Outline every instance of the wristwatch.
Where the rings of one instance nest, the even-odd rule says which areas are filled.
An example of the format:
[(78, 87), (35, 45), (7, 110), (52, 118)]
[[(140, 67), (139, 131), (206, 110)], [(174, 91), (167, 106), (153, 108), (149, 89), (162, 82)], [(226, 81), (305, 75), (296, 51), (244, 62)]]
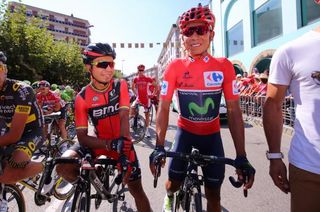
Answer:
[(267, 159), (271, 160), (274, 159), (283, 159), (284, 157), (283, 153), (282, 152), (276, 153), (271, 153), (268, 151), (267, 150), (266, 155)]

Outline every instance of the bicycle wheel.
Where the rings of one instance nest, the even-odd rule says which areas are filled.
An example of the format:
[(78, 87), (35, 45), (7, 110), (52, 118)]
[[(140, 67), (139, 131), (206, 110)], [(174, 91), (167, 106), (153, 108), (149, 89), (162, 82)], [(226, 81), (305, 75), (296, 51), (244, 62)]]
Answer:
[(201, 193), (199, 192), (197, 192), (193, 194), (193, 197), (191, 203), (191, 211), (196, 212), (202, 212), (202, 204)]
[(131, 117), (129, 121), (130, 127), (130, 133), (134, 143), (137, 143), (143, 140), (145, 136), (146, 130), (146, 122), (144, 118), (140, 115), (136, 115), (138, 116)]
[[(70, 183), (66, 181), (61, 177), (60, 177), (57, 175), (55, 175), (55, 182), (56, 182), (53, 188), (53, 196), (60, 200), (64, 200), (71, 196), (74, 192), (75, 190), (75, 186)], [(55, 157), (59, 157), (68, 149), (74, 144), (74, 141), (69, 139), (64, 139), (66, 140), (62, 140), (57, 146), (57, 151), (55, 155)]]
[(23, 195), (19, 189), (14, 185), (5, 185), (3, 193), (3, 199), (7, 201), (8, 203), (8, 211), (11, 212), (24, 212), (26, 211), (25, 202)]
[(89, 212), (90, 210), (90, 200), (91, 202), (90, 195), (90, 186), (86, 189), (82, 189), (80, 185), (77, 185), (77, 188), (74, 194), (74, 195), (71, 208), (71, 212)]

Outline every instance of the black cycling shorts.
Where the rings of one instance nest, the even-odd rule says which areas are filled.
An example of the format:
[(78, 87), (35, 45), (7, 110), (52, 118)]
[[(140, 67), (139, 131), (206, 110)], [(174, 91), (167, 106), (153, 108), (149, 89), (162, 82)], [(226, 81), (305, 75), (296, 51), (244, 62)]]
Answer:
[(67, 118), (67, 106), (65, 106), (61, 108), (60, 111), (61, 113), (59, 117), (59, 120), (62, 119), (66, 120)]
[[(137, 158), (136, 152), (135, 151), (135, 156), (136, 160), (133, 162), (132, 167), (133, 167), (131, 175), (129, 178), (130, 183), (131, 182), (136, 180), (141, 179), (141, 171), (139, 162)], [(91, 150), (80, 145), (79, 142), (76, 142), (73, 146), (68, 149), (71, 150), (77, 153), (81, 159), (82, 158), (85, 157), (86, 154), (89, 153), (93, 155), (95, 154), (91, 151)]]
[[(224, 157), (224, 151), (221, 138), (220, 132), (208, 135), (197, 135), (189, 132), (178, 127), (176, 134), (174, 143), (170, 151), (186, 153), (190, 153), (193, 147), (199, 150), (200, 154), (207, 155), (213, 155), (221, 157)], [(223, 182), (225, 170), (225, 164), (211, 164), (202, 168), (202, 172), (204, 177), (205, 186), (209, 188), (219, 188)], [(187, 162), (182, 160), (170, 158), (169, 161), (169, 179), (181, 182), (183, 181), (186, 175), (187, 167)]]

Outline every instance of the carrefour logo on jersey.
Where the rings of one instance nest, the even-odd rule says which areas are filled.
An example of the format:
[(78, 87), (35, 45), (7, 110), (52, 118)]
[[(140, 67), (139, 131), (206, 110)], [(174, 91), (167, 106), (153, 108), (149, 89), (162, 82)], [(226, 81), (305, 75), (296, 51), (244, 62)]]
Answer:
[(223, 73), (220, 71), (211, 71), (209, 72), (204, 72), (204, 79), (205, 87), (219, 87), (221, 86), (224, 79)]
[(161, 87), (161, 95), (167, 95), (168, 87), (168, 81), (163, 81)]

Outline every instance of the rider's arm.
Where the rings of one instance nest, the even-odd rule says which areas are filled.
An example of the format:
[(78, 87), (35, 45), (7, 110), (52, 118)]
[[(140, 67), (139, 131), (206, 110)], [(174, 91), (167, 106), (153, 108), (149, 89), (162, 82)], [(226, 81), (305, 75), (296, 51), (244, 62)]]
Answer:
[(242, 117), (242, 113), (239, 104), (239, 100), (227, 100), (226, 102), (227, 108), (227, 112), (228, 124), (229, 128), (234, 144), (236, 151), (237, 156), (246, 156), (244, 140), (244, 125)]
[(121, 80), (120, 91), (119, 111), (120, 119), (120, 135), (126, 137), (126, 138), (130, 138), (129, 121), (129, 115), (130, 101), (130, 97), (128, 89), (128, 86), (126, 82), (127, 81)]
[(263, 123), (264, 129), (270, 152), (279, 153), (280, 151), (281, 139), (283, 126), (282, 103), (284, 99), (288, 86), (284, 85), (269, 84), (268, 84), (266, 100), (264, 104), (263, 113)]
[(31, 108), (30, 106), (25, 106), (19, 105), (19, 107), (23, 107), (24, 109), (19, 108), (22, 110), (26, 109), (26, 111), (29, 111), (29, 113), (17, 111), (18, 110), (20, 109), (16, 108), (16, 111), (17, 112), (14, 113), (11, 124), (10, 129), (7, 133), (2, 136), (0, 136), (0, 146), (5, 146), (16, 143), (18, 141), (19, 141), (24, 131), (25, 126), (29, 115)]
[(131, 89), (132, 87), (132, 90), (135, 96), (137, 96), (136, 84), (136, 80), (135, 79), (137, 78), (133, 79)]
[(159, 108), (158, 111), (156, 119), (156, 135), (157, 133), (156, 145), (164, 146), (167, 128), (168, 126), (169, 117), (170, 105), (171, 102), (163, 99), (163, 100), (160, 101), (158, 108)]

